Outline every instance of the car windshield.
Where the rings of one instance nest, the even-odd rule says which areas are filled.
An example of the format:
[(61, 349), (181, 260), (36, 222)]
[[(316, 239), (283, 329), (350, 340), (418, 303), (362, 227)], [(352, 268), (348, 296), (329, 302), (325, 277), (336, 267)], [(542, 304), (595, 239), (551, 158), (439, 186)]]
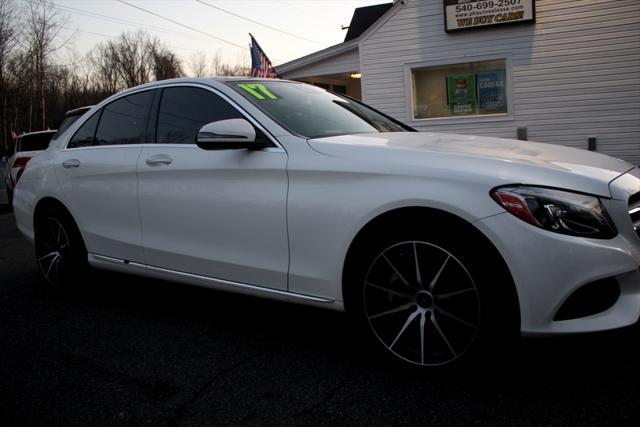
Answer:
[(275, 81), (235, 81), (227, 82), (231, 87), (264, 111), (277, 122), (293, 133), (309, 138), (317, 138), (348, 134), (388, 132), (402, 132), (414, 130), (356, 101), (330, 93), (323, 89), (307, 84), (274, 80)]
[(42, 132), (44, 133), (29, 134), (21, 136), (17, 143), (16, 152), (39, 151), (47, 149), (50, 142), (54, 133), (55, 132)]

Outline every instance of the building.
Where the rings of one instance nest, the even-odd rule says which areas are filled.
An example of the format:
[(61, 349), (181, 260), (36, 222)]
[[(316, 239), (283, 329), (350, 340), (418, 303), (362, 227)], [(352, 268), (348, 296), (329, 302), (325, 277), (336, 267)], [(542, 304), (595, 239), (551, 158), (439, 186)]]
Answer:
[(640, 0), (398, 0), (393, 3), (356, 9), (344, 42), (276, 67), (283, 78), (309, 82), (358, 98), (391, 116), (422, 131), (464, 133), (547, 142), (594, 150), (640, 164)]

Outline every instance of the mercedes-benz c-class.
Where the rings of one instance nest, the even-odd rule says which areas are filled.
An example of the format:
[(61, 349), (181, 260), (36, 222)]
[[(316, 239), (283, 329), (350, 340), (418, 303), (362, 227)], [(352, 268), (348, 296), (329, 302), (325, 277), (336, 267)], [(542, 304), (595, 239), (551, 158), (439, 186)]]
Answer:
[(281, 80), (217, 78), (161, 81), (126, 90), (93, 107), (28, 164), (15, 191), (14, 206), (18, 229), (34, 243), (36, 259), (47, 281), (56, 286), (87, 285), (92, 269), (105, 269), (349, 312), (375, 347), (398, 360), (422, 366), (443, 366), (494, 351), (514, 335), (549, 335), (597, 331), (632, 325), (640, 316), (640, 240), (636, 228), (640, 222), (640, 171), (631, 164), (593, 152), (555, 145), (482, 137), (418, 132), (353, 99), (306, 84)]

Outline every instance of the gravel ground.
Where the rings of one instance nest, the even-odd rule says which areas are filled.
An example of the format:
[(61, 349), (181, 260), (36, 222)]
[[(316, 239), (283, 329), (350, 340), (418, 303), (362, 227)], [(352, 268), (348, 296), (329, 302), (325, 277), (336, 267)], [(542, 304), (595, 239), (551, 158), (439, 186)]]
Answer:
[(560, 339), (524, 339), (509, 363), (451, 371), (436, 375), (394, 366), (370, 356), (346, 324), (345, 314), (260, 300), (169, 283), (104, 273), (99, 282), (89, 283), (80, 291), (61, 292), (48, 288), (39, 275), (28, 243), (17, 233), (11, 213), (0, 214), (0, 422), (4, 425), (111, 425), (326, 424), (567, 425), (640, 425), (640, 352), (638, 327), (608, 333)]

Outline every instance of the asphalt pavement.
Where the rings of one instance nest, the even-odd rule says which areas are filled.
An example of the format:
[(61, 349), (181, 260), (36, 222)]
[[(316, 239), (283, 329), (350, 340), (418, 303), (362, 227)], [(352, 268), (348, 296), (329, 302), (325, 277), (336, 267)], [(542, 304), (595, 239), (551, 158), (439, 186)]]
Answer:
[(394, 424), (449, 425), (485, 424), (498, 425), (640, 425), (640, 332), (637, 327), (614, 332), (559, 339), (524, 339), (508, 363), (459, 369), (437, 375), (391, 365), (371, 355), (348, 326), (345, 314), (255, 299), (188, 286), (106, 273), (72, 293), (49, 289), (37, 271), (29, 244), (17, 232), (11, 212), (0, 213), (0, 425), (171, 425), (286, 424), (305, 425), (328, 424), (371, 425)]

